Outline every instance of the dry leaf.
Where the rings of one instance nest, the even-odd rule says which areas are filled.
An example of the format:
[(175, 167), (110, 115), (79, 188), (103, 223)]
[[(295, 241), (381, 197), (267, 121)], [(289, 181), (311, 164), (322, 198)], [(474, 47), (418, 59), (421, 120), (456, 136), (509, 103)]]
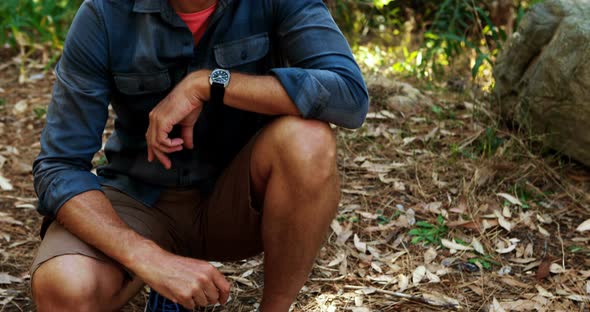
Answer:
[(364, 254), (366, 253), (367, 247), (366, 243), (360, 241), (360, 239), (357, 234), (354, 234), (354, 245), (358, 251)]
[(373, 262), (371, 262), (371, 266), (375, 271), (379, 273), (383, 273), (382, 269), (381, 268), (377, 263)]
[(576, 231), (581, 232), (587, 231), (590, 230), (590, 218), (579, 225), (576, 229)]
[(0, 223), (6, 223), (16, 225), (22, 225), (24, 224), (20, 221), (16, 220), (12, 217), (10, 216), (6, 213), (0, 212)]
[(13, 187), (9, 180), (0, 175), (0, 189), (5, 191), (9, 191), (13, 190)]
[(505, 248), (500, 248), (496, 249), (496, 252), (500, 254), (504, 254), (509, 253), (515, 250), (517, 246), (517, 244), (513, 244)]
[(399, 291), (402, 292), (406, 290), (408, 288), (409, 284), (409, 279), (406, 275), (402, 274), (399, 274), (398, 277), (398, 283)]
[(412, 277), (412, 281), (414, 285), (417, 285), (422, 281), (426, 274), (426, 270), (425, 266), (418, 266), (414, 271)]
[(378, 276), (367, 276), (367, 279), (371, 281), (386, 284), (391, 284), (397, 282), (395, 278), (390, 275), (380, 275)]
[(520, 207), (524, 206), (521, 201), (517, 198), (509, 194), (503, 193), (499, 193), (495, 195), (502, 197), (512, 204), (515, 205), (522, 206)]
[(334, 233), (338, 236), (342, 233), (343, 229), (339, 222), (337, 220), (333, 220), (330, 226)]
[[(345, 227), (347, 228), (339, 228), (341, 229), (335, 228), (340, 231), (336, 240), (336, 244), (339, 245), (344, 245), (349, 238), (353, 235), (353, 231), (350, 229), (352, 228), (352, 224), (350, 223)], [(335, 229), (333, 228), (332, 228), (333, 230)]]
[(510, 218), (512, 217), (512, 213), (510, 209), (510, 207), (506, 206), (504, 208), (503, 206), (503, 211), (502, 213), (505, 218)]
[(545, 229), (542, 226), (538, 225), (538, 229), (541, 234), (547, 237), (550, 237), (551, 236), (549, 232)]
[(22, 281), (22, 279), (18, 277), (13, 276), (7, 273), (0, 273), (0, 284), (6, 284), (17, 283), (21, 283)]
[(369, 212), (361, 211), (357, 211), (362, 217), (371, 220), (375, 220), (379, 218), (379, 216), (378, 214), (374, 214)]
[(439, 276), (427, 270), (426, 271), (426, 278), (432, 283), (440, 283), (440, 281), (441, 281)]
[(437, 214), (441, 214), (441, 210), (440, 209), (442, 206), (442, 202), (431, 202), (433, 203), (425, 204), (423, 208), (427, 211)]
[(495, 211), (494, 213), (498, 219), (498, 221), (499, 225), (507, 231), (510, 232), (513, 226), (511, 222), (505, 219), (505, 218), (499, 211)]
[(539, 285), (537, 285), (535, 286), (541, 296), (548, 298), (554, 298), (555, 296), (551, 293), (546, 290), (546, 289)]
[(17, 115), (22, 114), (27, 111), (28, 105), (28, 104), (26, 100), (21, 100), (14, 105), (13, 109), (13, 113)]
[(521, 282), (509, 276), (504, 276), (500, 278), (500, 281), (510, 286), (520, 288), (527, 289), (531, 288), (531, 285)]
[(253, 287), (255, 286), (251, 281), (246, 278), (245, 278), (238, 276), (229, 276), (227, 277), (233, 280), (237, 281), (237, 282), (249, 287)]
[(369, 172), (376, 173), (388, 173), (393, 170), (396, 169), (402, 168), (406, 166), (406, 164), (402, 163), (398, 163), (394, 162), (390, 164), (379, 164), (373, 163), (370, 161), (365, 161), (360, 167), (365, 169)]
[(484, 255), (485, 254), (485, 250), (484, 250), (483, 246), (477, 238), (473, 238), (472, 242), (471, 244), (475, 251), (479, 253), (480, 254)]
[(489, 312), (506, 312), (504, 308), (503, 308), (495, 297), (494, 296), (493, 301), (489, 308)]
[(566, 272), (566, 271), (561, 265), (554, 263), (552, 263), (549, 269), (551, 273), (556, 274), (560, 274)]
[(462, 245), (457, 243), (456, 242), (445, 239), (441, 239), (441, 244), (445, 247), (451, 250), (451, 253), (453, 253), (457, 251), (464, 251), (473, 250), (473, 248), (469, 246)]
[(542, 280), (548, 277), (550, 273), (550, 267), (552, 263), (552, 259), (550, 257), (546, 257), (540, 262), (538, 270), (537, 268), (536, 279), (538, 280)]
[(537, 260), (536, 258), (512, 258), (508, 260), (511, 262), (521, 264), (527, 264), (533, 262)]
[(367, 119), (394, 119), (396, 118), (395, 114), (389, 111), (385, 110), (382, 110), (378, 112), (371, 112), (367, 113), (366, 118)]
[(343, 262), (346, 257), (346, 255), (342, 252), (338, 254), (337, 257), (328, 264), (327, 267), (332, 267), (337, 265)]
[(429, 264), (432, 263), (437, 256), (437, 253), (435, 249), (431, 247), (424, 253), (424, 262), (425, 264)]
[(459, 301), (453, 298), (448, 297), (439, 293), (435, 293), (431, 294), (426, 293), (424, 294), (423, 295), (423, 299), (426, 300), (429, 304), (437, 306), (447, 307), (451, 307), (455, 309), (459, 309), (460, 305)]

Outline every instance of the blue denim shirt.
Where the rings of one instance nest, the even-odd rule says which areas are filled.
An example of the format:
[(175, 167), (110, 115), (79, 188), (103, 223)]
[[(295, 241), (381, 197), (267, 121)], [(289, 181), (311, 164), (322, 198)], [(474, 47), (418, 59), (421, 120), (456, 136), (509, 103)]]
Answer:
[[(190, 72), (201, 69), (225, 68), (232, 71), (254, 74), (270, 74), (277, 77), (304, 118), (318, 119), (348, 128), (356, 128), (362, 124), (368, 109), (368, 94), (360, 71), (346, 41), (321, 0), (220, 0), (203, 37), (195, 47), (192, 34), (166, 0), (86, 0), (77, 13), (66, 40), (62, 57), (56, 67), (57, 79), (48, 111), (46, 125), (41, 138), (41, 151), (33, 166), (35, 188), (39, 198), (38, 212), (53, 218), (62, 205), (75, 195), (107, 185), (117, 188), (149, 206), (157, 200), (161, 191), (166, 188), (196, 186), (206, 190), (211, 188), (220, 172), (249, 139), (269, 121), (271, 117), (226, 106), (206, 105), (195, 127), (195, 150), (186, 150), (172, 154), (173, 169), (165, 170), (161, 164), (147, 162), (145, 134), (148, 124), (148, 113)], [(115, 129), (104, 147), (108, 164), (91, 173), (93, 156), (101, 149), (103, 131), (109, 115), (109, 103), (116, 114)]]

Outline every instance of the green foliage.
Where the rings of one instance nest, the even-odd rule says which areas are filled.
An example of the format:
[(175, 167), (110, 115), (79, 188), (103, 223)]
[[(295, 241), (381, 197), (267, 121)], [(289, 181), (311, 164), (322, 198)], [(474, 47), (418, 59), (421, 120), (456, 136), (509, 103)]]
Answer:
[(436, 224), (431, 224), (424, 221), (420, 221), (416, 222), (416, 227), (408, 232), (409, 236), (413, 236), (412, 241), (413, 244), (423, 243), (427, 244), (440, 245), (441, 243), (441, 239), (448, 233), (448, 228), (445, 224), (444, 216), (438, 215)]
[(364, 43), (367, 39), (370, 40), (380, 39), (386, 42), (391, 42), (395, 35), (399, 34), (399, 30), (403, 28), (403, 20), (401, 17), (401, 8), (397, 5), (398, 1), (388, 0), (357, 0), (353, 1), (337, 0), (335, 4), (332, 12), (339, 26), (346, 35), (350, 43), (354, 46)]
[(500, 266), (501, 264), (493, 260), (490, 255), (483, 255), (483, 256), (472, 258), (468, 260), (468, 262), (477, 265), (477, 264), (481, 265), (482, 268), (486, 270), (490, 270), (491, 269), (493, 265)]
[[(374, 0), (335, 0), (333, 13), (336, 21), (348, 37), (359, 58), (368, 68), (377, 67), (380, 74), (384, 72), (383, 66), (388, 65), (390, 73), (406, 75), (428, 80), (439, 79), (449, 75), (462, 75), (469, 71), (472, 77), (488, 79), (491, 87), (491, 71), (492, 65), (507, 39), (507, 35), (503, 27), (494, 24), (491, 9), (493, 0), (423, 0), (419, 1), (403, 0), (390, 1)], [(528, 8), (542, 0), (523, 0), (515, 3), (514, 25), (508, 25), (516, 27)]]
[(427, 77), (438, 76), (445, 73), (445, 68), (453, 64), (456, 58), (462, 55), (474, 55), (470, 61), (472, 78), (476, 78), (484, 64), (492, 65), (493, 59), (499, 52), (506, 37), (506, 33), (492, 23), (490, 15), (483, 1), (463, 0), (445, 0), (439, 5), (432, 23), (424, 35), (424, 40), (416, 63), (419, 76)]
[(47, 108), (45, 107), (37, 107), (33, 109), (33, 113), (34, 113), (36, 119), (40, 119), (44, 117), (45, 116), (47, 112)]
[(82, 0), (2, 0), (0, 3), (0, 43), (22, 48), (28, 47), (37, 50), (42, 49), (42, 46), (48, 46), (53, 49), (57, 50), (61, 50), (64, 39), (71, 21)]
[(487, 127), (484, 132), (482, 136), (478, 139), (476, 147), (477, 152), (481, 155), (485, 157), (489, 157), (493, 156), (498, 148), (504, 143), (504, 139), (498, 136), (496, 128), (492, 127)]

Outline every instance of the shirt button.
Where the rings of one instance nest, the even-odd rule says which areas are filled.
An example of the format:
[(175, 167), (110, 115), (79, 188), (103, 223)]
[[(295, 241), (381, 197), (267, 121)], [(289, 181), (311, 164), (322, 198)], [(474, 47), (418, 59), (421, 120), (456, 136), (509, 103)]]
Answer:
[(242, 54), (240, 55), (242, 60), (245, 60), (248, 56), (248, 54), (246, 50), (244, 50), (240, 53)]

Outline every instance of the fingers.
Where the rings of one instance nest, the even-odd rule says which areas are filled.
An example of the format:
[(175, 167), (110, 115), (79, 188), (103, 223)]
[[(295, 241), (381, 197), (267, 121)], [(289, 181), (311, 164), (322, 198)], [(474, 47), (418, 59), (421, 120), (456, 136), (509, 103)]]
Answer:
[(197, 306), (203, 307), (207, 306), (209, 303), (209, 302), (206, 296), (203, 291), (202, 291), (199, 290), (194, 293), (193, 292), (193, 297), (192, 297)]
[(153, 133), (157, 131), (155, 126), (153, 127), (150, 125), (146, 134), (146, 140), (148, 147), (148, 161), (151, 162), (156, 159), (167, 169), (171, 169), (171, 162), (169, 158), (166, 154), (168, 154), (180, 151), (183, 149), (183, 139), (177, 138), (172, 139), (168, 138), (168, 133), (164, 132), (162, 135), (165, 137), (155, 140), (154, 139), (158, 135)]
[(168, 156), (165, 154), (155, 149), (152, 149), (153, 154), (155, 155), (158, 160), (166, 169), (170, 169), (172, 164)]
[(190, 125), (192, 126), (188, 126), (182, 127), (181, 131), (181, 135), (182, 139), (184, 142), (184, 146), (188, 149), (192, 149), (194, 148), (193, 135), (194, 125)]
[(219, 296), (218, 300), (220, 304), (225, 304), (227, 301), (229, 297), (230, 293), (230, 285), (222, 273), (215, 269), (216, 272), (213, 277), (213, 282), (218, 290), (219, 292)]
[(212, 282), (211, 283), (207, 283), (204, 288), (204, 293), (207, 299), (208, 303), (209, 304), (213, 305), (219, 302), (219, 294), (218, 290)]

